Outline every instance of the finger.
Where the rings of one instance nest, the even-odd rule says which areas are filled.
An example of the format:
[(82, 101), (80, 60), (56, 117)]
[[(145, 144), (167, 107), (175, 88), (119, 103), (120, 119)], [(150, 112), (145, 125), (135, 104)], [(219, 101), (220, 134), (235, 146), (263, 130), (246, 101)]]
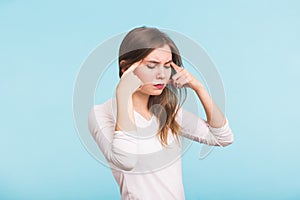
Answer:
[(174, 75), (172, 77), (173, 80), (176, 81), (183, 75), (181, 74), (183, 73), (179, 72)]
[(178, 86), (178, 82), (176, 82), (176, 81), (172, 79), (171, 85), (172, 84), (174, 88), (177, 88)]
[(132, 72), (141, 64), (142, 60), (138, 61), (132, 64), (123, 74), (127, 74)]
[(182, 76), (183, 77), (181, 77), (176, 81), (182, 84), (186, 83), (187, 79), (186, 78)]
[(179, 83), (177, 84), (181, 86), (181, 87), (188, 83), (186, 78), (185, 77), (181, 77), (175, 82)]
[(168, 84), (172, 84), (173, 83), (173, 79), (169, 79), (167, 83)]
[(175, 89), (176, 87), (176, 85), (174, 80), (173, 79), (169, 79), (167, 83), (167, 85), (172, 85)]
[(177, 73), (181, 71), (183, 68), (177, 65), (173, 62), (170, 63), (171, 65)]

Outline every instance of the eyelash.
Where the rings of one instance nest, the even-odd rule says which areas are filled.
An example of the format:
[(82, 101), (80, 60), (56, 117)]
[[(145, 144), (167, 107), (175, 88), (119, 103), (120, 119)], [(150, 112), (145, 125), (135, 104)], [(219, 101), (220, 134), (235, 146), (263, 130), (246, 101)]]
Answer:
[[(145, 65), (150, 69), (154, 69), (156, 66)], [(163, 66), (167, 69), (168, 69), (172, 66)]]

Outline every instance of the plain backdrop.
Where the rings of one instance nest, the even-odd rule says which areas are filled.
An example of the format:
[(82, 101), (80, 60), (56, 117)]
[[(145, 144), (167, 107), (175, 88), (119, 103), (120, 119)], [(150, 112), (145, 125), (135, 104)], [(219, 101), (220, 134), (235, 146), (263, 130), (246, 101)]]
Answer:
[[(182, 33), (202, 45), (214, 62), (222, 78), (226, 94), (226, 113), (235, 136), (235, 143), (225, 148), (214, 148), (210, 155), (203, 160), (199, 159), (200, 145), (195, 143), (183, 157), (183, 177), (186, 199), (300, 199), (299, 121), (300, 81), (300, 19), (300, 1), (260, 1), (256, 0), (246, 1), (157, 1), (34, 1), (0, 0), (0, 7), (0, 117), (1, 121), (0, 132), (0, 199), (73, 199), (120, 199), (117, 185), (109, 169), (98, 162), (86, 151), (79, 139), (73, 118), (72, 101), (73, 87), (81, 65), (95, 47), (112, 36), (142, 25), (173, 30)], [(98, 92), (95, 98), (96, 103), (104, 102)]]

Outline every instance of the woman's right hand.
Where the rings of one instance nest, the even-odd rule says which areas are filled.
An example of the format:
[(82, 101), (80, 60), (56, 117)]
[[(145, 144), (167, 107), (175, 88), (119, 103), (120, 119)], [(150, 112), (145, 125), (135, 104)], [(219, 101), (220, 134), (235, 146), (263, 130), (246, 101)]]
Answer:
[(118, 130), (125, 131), (131, 131), (136, 130), (136, 127), (134, 118), (133, 109), (132, 94), (139, 88), (143, 85), (143, 83), (137, 76), (134, 72), (136, 68), (140, 65), (141, 61), (139, 61), (130, 66), (123, 74), (118, 84), (116, 89), (117, 111), (117, 119), (115, 129), (117, 132)]
[(132, 94), (139, 88), (143, 85), (143, 83), (134, 72), (137, 67), (141, 64), (141, 61), (138, 61), (130, 66), (123, 74), (117, 86), (117, 90), (116, 88), (117, 95), (120, 94), (128, 94), (128, 95)]

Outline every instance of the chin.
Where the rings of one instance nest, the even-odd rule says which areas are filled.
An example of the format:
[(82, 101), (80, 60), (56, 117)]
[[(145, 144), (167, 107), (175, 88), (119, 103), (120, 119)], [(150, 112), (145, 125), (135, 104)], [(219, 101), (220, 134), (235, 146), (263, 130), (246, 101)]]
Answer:
[(157, 96), (161, 95), (163, 90), (159, 91), (152, 92), (149, 94), (153, 96)]
[(140, 91), (140, 92), (147, 95), (158, 96), (162, 94), (163, 90), (144, 90)]

